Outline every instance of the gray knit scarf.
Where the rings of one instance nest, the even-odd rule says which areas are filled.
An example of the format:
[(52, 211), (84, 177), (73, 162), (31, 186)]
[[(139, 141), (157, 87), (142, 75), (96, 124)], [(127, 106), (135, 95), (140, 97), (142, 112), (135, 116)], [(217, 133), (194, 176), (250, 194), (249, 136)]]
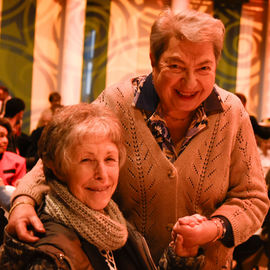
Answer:
[(111, 200), (104, 210), (106, 214), (100, 212), (89, 208), (70, 193), (66, 186), (58, 181), (52, 180), (50, 183), (51, 192), (46, 197), (45, 202), (46, 200), (45, 212), (53, 217), (68, 227), (74, 229), (86, 240), (101, 250), (115, 250), (120, 248), (126, 244), (128, 234), (126, 222), (116, 203)]

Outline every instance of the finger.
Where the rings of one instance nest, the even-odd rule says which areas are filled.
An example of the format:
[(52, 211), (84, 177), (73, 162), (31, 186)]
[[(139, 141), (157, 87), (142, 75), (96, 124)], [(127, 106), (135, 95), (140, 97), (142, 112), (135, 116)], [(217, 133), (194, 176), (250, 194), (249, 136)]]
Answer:
[(199, 215), (201, 214), (194, 214), (193, 216), (197, 221), (201, 223), (202, 222), (207, 220), (208, 219), (204, 216)]
[(185, 225), (189, 224), (194, 220), (196, 220), (190, 216), (184, 216), (186, 217), (182, 217), (178, 219), (178, 223), (181, 225)]
[(35, 236), (32, 230), (28, 230), (25, 222), (19, 222), (16, 226), (16, 230), (18, 239), (22, 241), (29, 242), (37, 242), (35, 241), (39, 240), (39, 237)]
[(176, 236), (175, 243), (178, 245), (183, 246), (184, 239), (182, 235), (178, 234)]
[(34, 230), (39, 233), (45, 233), (45, 229), (41, 221), (40, 220), (37, 216), (34, 216), (30, 218), (30, 222), (33, 227)]
[(178, 219), (178, 223), (181, 225), (188, 225), (192, 227), (195, 227), (193, 226), (197, 225), (201, 223), (199, 222), (198, 221), (194, 216), (185, 216), (187, 217), (180, 218)]
[(178, 234), (176, 237), (176, 239), (174, 244), (174, 248), (175, 254), (177, 254), (179, 256), (184, 256), (188, 255), (185, 248), (184, 248), (183, 244), (184, 240), (182, 236)]
[(186, 247), (184, 241), (184, 239), (182, 235), (178, 234), (176, 238), (175, 245), (175, 253), (179, 256), (187, 257), (188, 256), (196, 256), (196, 255), (198, 251), (199, 246), (195, 245), (197, 246)]
[(176, 235), (175, 241), (174, 243), (175, 253), (178, 254), (178, 255), (183, 253), (183, 237), (180, 235)]
[(173, 231), (175, 230), (172, 230), (171, 235), (172, 240), (175, 240), (177, 234)]

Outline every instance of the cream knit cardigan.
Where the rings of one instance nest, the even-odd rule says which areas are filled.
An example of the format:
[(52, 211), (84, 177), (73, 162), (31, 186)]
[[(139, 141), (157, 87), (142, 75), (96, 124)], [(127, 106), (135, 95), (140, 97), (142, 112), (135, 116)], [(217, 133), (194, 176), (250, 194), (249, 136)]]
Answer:
[[(256, 144), (248, 114), (242, 106), (240, 101), (235, 95), (216, 87), (223, 101), (224, 112), (210, 115), (207, 128), (196, 135), (174, 163), (170, 162), (162, 152), (148, 128), (140, 111), (132, 106), (134, 91), (130, 80), (129, 80), (105, 89), (96, 101), (104, 103), (112, 109), (119, 117), (125, 131), (125, 140), (127, 148), (127, 157), (126, 162), (120, 173), (119, 183), (115, 199), (127, 220), (133, 224), (146, 238), (155, 262), (157, 262), (170, 240), (171, 228), (179, 217), (196, 213), (209, 217), (213, 215), (224, 215), (232, 224), (235, 246), (246, 240), (260, 228), (269, 207), (269, 202)], [(218, 241), (205, 247), (206, 259), (205, 270), (230, 269), (233, 249), (226, 247)], [(26, 194), (32, 197), (39, 203), (42, 198), (42, 191), (47, 189), (39, 184), (44, 181), (39, 164), (20, 183), (13, 198), (20, 194)], [(32, 178), (36, 179), (34, 184)]]

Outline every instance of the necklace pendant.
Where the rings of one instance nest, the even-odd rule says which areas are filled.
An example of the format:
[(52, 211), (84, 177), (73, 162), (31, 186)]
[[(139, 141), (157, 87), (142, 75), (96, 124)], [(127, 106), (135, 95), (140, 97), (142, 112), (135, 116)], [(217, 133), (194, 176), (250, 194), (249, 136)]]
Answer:
[(102, 249), (104, 250), (99, 250), (100, 254), (104, 257), (107, 264), (110, 270), (117, 270), (116, 264), (114, 259), (113, 252), (110, 250), (106, 250)]

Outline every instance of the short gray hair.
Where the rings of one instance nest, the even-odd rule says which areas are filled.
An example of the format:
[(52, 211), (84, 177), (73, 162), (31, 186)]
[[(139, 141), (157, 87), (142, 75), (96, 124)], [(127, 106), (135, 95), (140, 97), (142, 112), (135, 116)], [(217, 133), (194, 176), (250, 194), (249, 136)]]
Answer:
[(96, 138), (101, 138), (108, 137), (117, 147), (119, 151), (119, 166), (121, 167), (125, 161), (126, 151), (123, 140), (123, 136), (122, 127), (120, 122), (114, 113), (101, 104), (90, 104), (82, 103), (77, 105), (66, 106), (60, 109), (53, 117), (53, 118), (44, 129), (40, 138), (38, 147), (39, 155), (43, 162), (45, 176), (51, 176), (52, 171), (52, 167), (58, 175), (65, 177), (68, 170), (72, 164), (72, 152), (76, 145), (83, 144), (85, 136), (90, 136)]
[(171, 9), (165, 9), (160, 15), (154, 23), (151, 29), (150, 40), (150, 51), (155, 61), (156, 66), (163, 52), (167, 49), (169, 40), (171, 37), (175, 37), (179, 39), (186, 39), (192, 42), (208, 42), (208, 41), (213, 43), (214, 53), (217, 62), (219, 60), (223, 46), (224, 38), (225, 28), (222, 22), (218, 19), (216, 19), (209, 14), (193, 10), (185, 10), (178, 13), (174, 13)]

